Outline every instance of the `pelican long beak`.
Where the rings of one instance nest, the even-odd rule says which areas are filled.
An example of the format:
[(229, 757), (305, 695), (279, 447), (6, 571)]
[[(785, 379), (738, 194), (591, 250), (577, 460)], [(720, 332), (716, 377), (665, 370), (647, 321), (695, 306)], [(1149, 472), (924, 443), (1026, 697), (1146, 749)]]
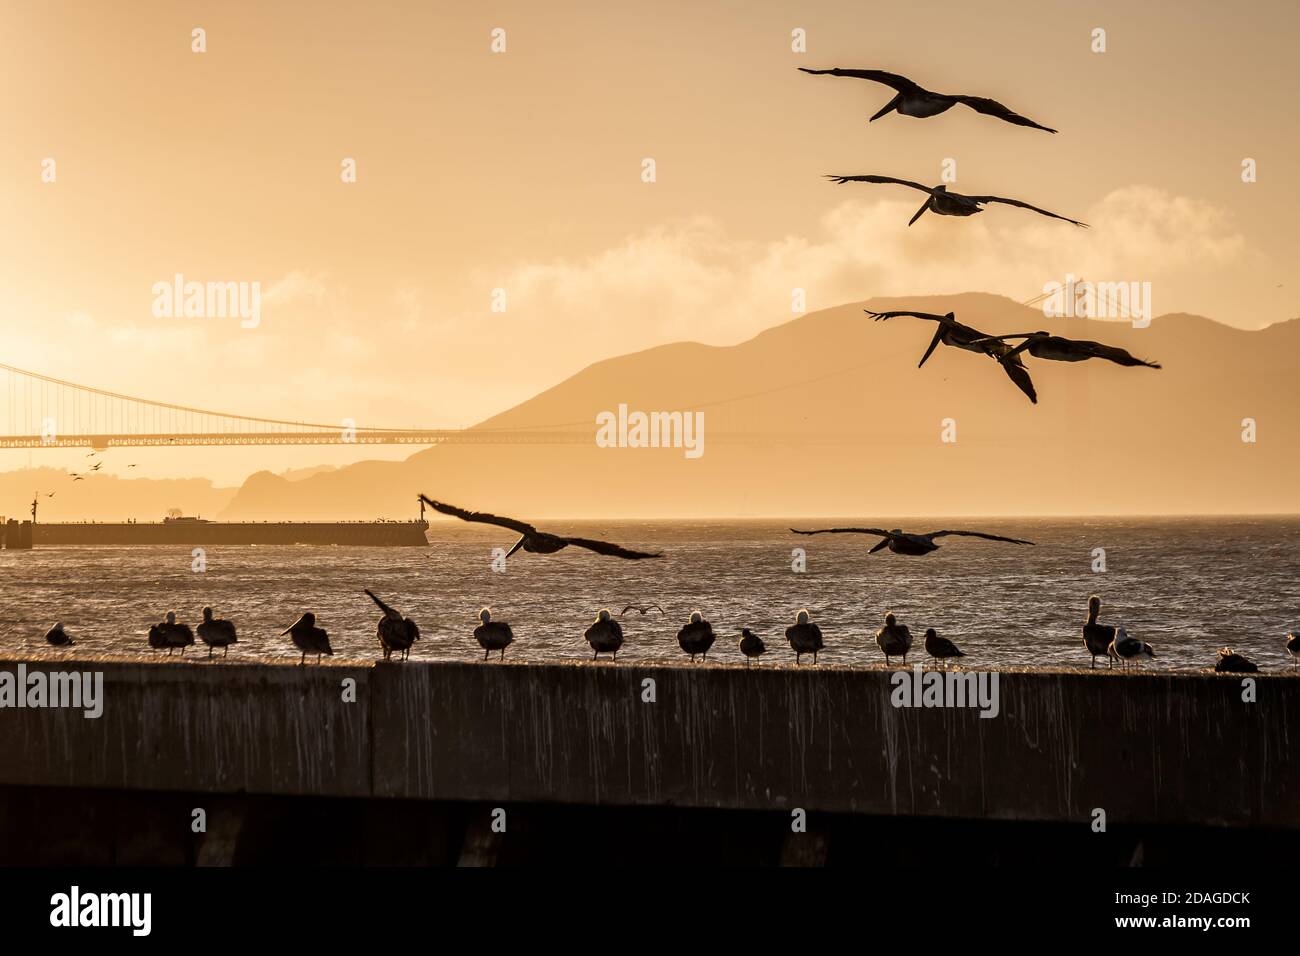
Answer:
[(919, 219), (930, 206), (931, 200), (927, 199), (909, 221), (908, 225), (909, 227)]
[(940, 342), (946, 327), (941, 323), (936, 326), (936, 331), (927, 349), (918, 364), (918, 368), (922, 367), (933, 353)]

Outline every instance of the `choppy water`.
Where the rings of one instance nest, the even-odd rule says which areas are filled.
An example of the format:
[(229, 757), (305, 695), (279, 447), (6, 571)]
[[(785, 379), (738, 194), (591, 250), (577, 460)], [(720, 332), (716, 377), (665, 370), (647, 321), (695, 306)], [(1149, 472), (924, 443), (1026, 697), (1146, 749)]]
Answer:
[[(483, 655), (470, 635), (481, 605), (512, 624), (517, 640), (506, 656), (537, 660), (591, 656), (580, 635), (601, 606), (618, 612), (629, 602), (658, 602), (668, 613), (623, 617), (627, 642), (618, 660), (680, 660), (675, 634), (692, 610), (700, 609), (720, 633), (710, 660), (743, 661), (735, 645), (742, 624), (767, 639), (770, 660), (793, 660), (782, 634), (799, 607), (807, 606), (826, 634), (825, 663), (882, 664), (873, 636), (888, 608), (918, 636), (930, 625), (965, 648), (968, 666), (1088, 665), (1079, 634), (1089, 593), (1104, 596), (1103, 622), (1122, 625), (1156, 647), (1155, 668), (1211, 666), (1218, 646), (1229, 644), (1269, 670), (1290, 668), (1282, 636), (1300, 624), (1300, 518), (1058, 520), (924, 519), (902, 522), (907, 529), (970, 528), (1035, 540), (1035, 548), (956, 538), (941, 539), (941, 550), (921, 558), (866, 553), (873, 540), (857, 536), (795, 537), (784, 522), (639, 522), (547, 524), (548, 530), (568, 531), (666, 553), (659, 561), (628, 562), (571, 549), (553, 556), (517, 554), (504, 574), (490, 570), (491, 548), (513, 543), (509, 530), (435, 523), (429, 549), (208, 547), (205, 573), (192, 572), (191, 548), (77, 547), (0, 552), (0, 652), (45, 647), (42, 634), (59, 619), (85, 650), (151, 654), (144, 633), (170, 608), (192, 625), (206, 603), (239, 625), (240, 640), (231, 657), (297, 657), (282, 630), (303, 610), (314, 610), (340, 656), (374, 658), (377, 610), (360, 591), (367, 586), (418, 621), (422, 634), (412, 659), (476, 659)], [(807, 549), (807, 573), (792, 572), (792, 548)], [(1093, 548), (1106, 548), (1107, 572), (1092, 572)]]

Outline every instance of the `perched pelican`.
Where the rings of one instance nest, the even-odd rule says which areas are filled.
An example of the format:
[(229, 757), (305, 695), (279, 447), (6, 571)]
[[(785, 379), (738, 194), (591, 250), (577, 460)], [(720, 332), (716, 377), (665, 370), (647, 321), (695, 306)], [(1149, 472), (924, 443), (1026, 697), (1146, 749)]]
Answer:
[(223, 648), (223, 657), (227, 656), (229, 645), (237, 642), (236, 628), (233, 622), (225, 619), (214, 619), (212, 607), (203, 607), (203, 621), (197, 627), (197, 634), (202, 641), (209, 646), (209, 658), (211, 658), (213, 649), (218, 646)]
[(505, 648), (513, 642), (513, 633), (508, 623), (492, 621), (490, 608), (483, 608), (479, 613), (480, 625), (475, 628), (473, 634), (476, 640), (485, 651), (485, 662), (492, 651), (500, 651), (499, 660), (503, 660)]
[(916, 182), (878, 175), (828, 175), (827, 178), (839, 184), (857, 182), (904, 185), (926, 193), (930, 196), (908, 222), (909, 227), (928, 209), (938, 215), (965, 217), (983, 212), (983, 206), (992, 203), (1002, 203), (1030, 210), (1049, 217), (1065, 221), (1087, 229), (1087, 224), (1051, 212), (1021, 201), (992, 195), (970, 196), (950, 191), (943, 185), (928, 187)]
[(665, 613), (661, 607), (657, 604), (642, 605), (636, 604), (630, 604), (625, 607), (619, 616), (621, 617), (627, 614), (631, 610), (637, 610), (642, 616), (653, 610), (658, 610), (661, 614)]
[(872, 117), (870, 123), (895, 110), (902, 115), (918, 118), (927, 118), (941, 114), (958, 104), (965, 105), (979, 113), (995, 117), (1010, 123), (1054, 133), (1058, 132), (1016, 113), (995, 100), (978, 96), (938, 93), (925, 89), (903, 76), (879, 70), (849, 69), (838, 68), (819, 70), (800, 67), (801, 72), (817, 75), (828, 75), (864, 79), (883, 84), (897, 90), (897, 95)]
[(194, 636), (189, 626), (182, 623), (177, 623), (174, 611), (168, 611), (164, 622), (152, 625), (149, 632), (149, 645), (156, 649), (167, 648), (169, 656), (175, 648), (179, 647), (183, 656), (185, 648), (194, 644)]
[(966, 656), (951, 640), (938, 636), (934, 628), (927, 628), (924, 637), (924, 648), (927, 654), (938, 662), (943, 662), (950, 658)]
[(1297, 661), (1300, 657), (1300, 632), (1292, 632), (1287, 635), (1285, 646), (1291, 656), (1293, 664), (1293, 670), (1296, 669)]
[(924, 534), (904, 532), (898, 529), (888, 530), (873, 528), (855, 528), (851, 527), (810, 530), (789, 529), (795, 534), (812, 535), (824, 533), (849, 533), (874, 535), (882, 537), (881, 541), (870, 549), (868, 553), (873, 554), (887, 547), (893, 553), (915, 556), (924, 555), (939, 549), (933, 538), (950, 535), (969, 536), (1017, 544), (1034, 544), (1029, 541), (971, 531), (949, 530), (941, 530)]
[[(918, 369), (923, 366), (940, 343), (953, 347), (989, 356), (1000, 360), (1013, 350), (1010, 345), (989, 341), (990, 337), (976, 329), (957, 322), (952, 312), (942, 315), (909, 311), (875, 312), (864, 310), (878, 322), (901, 316), (910, 316), (937, 322), (937, 328), (929, 346), (918, 363)], [(1028, 371), (1018, 355), (1000, 364), (1011, 380), (1033, 403), (1037, 403), (1036, 392)]]
[(466, 521), (498, 525), (518, 532), (521, 536), (505, 556), (510, 557), (521, 548), (530, 553), (551, 554), (571, 545), (593, 551), (600, 554), (629, 559), (659, 558), (660, 554), (635, 551), (607, 542), (576, 537), (559, 536), (540, 531), (531, 525), (514, 519), (478, 512), (467, 511), (420, 495), (422, 501), (441, 513), (459, 518)]
[(1221, 673), (1256, 673), (1259, 669), (1257, 665), (1245, 657), (1235, 653), (1230, 648), (1224, 647), (1218, 651), (1218, 659), (1215, 665), (1215, 671)]
[(1083, 627), (1083, 641), (1085, 648), (1092, 657), (1091, 668), (1095, 668), (1095, 661), (1098, 656), (1108, 656), (1108, 666), (1113, 666), (1113, 661), (1110, 657), (1109, 650), (1116, 633), (1115, 627), (1097, 623), (1101, 607), (1101, 599), (1097, 594), (1089, 597), (1087, 618)]
[(326, 631), (316, 626), (316, 618), (314, 612), (304, 612), (296, 622), (282, 632), (282, 636), (289, 635), (294, 645), (302, 651), (300, 665), (305, 665), (305, 657), (307, 653), (316, 653), (318, 665), (322, 654), (332, 656), (333, 652)]
[(755, 660), (766, 652), (765, 644), (760, 637), (752, 632), (748, 627), (741, 629), (741, 636), (739, 647), (746, 660), (747, 668)]
[(975, 344), (988, 344), (1004, 342), (1008, 339), (1020, 338), (1025, 340), (998, 358), (1003, 362), (1009, 361), (1025, 351), (1036, 358), (1054, 361), (1077, 362), (1095, 358), (1105, 359), (1125, 367), (1142, 367), (1161, 369), (1161, 364), (1138, 359), (1124, 349), (1087, 340), (1077, 340), (1055, 335), (1046, 331), (1038, 331), (986, 337)]
[(1156, 655), (1150, 645), (1129, 636), (1124, 627), (1117, 627), (1115, 636), (1108, 649), (1109, 655), (1125, 664), (1136, 662), (1140, 663), (1141, 659), (1154, 659)]
[(413, 643), (420, 637), (418, 625), (384, 602), (368, 589), (363, 589), (365, 594), (380, 608), (383, 614), (377, 625), (377, 636), (386, 662), (391, 659), (391, 654), (395, 651), (399, 652), (399, 660), (407, 660)]
[(895, 656), (902, 656), (904, 664), (906, 664), (906, 656), (912, 644), (909, 627), (898, 624), (892, 611), (886, 613), (884, 626), (877, 631), (876, 638), (877, 643), (885, 655), (887, 667), (891, 662), (890, 657)]
[(584, 636), (589, 645), (594, 649), (593, 660), (597, 660), (600, 653), (612, 653), (615, 661), (617, 660), (617, 653), (624, 641), (621, 625), (612, 618), (611, 612), (607, 609), (601, 609), (595, 621), (586, 629)]
[(810, 621), (810, 615), (808, 609), (802, 609), (797, 612), (795, 623), (786, 630), (786, 635), (791, 647), (796, 653), (796, 661), (797, 667), (801, 662), (802, 653), (812, 653), (816, 665), (819, 651), (824, 648), (824, 640), (819, 627)]
[(45, 633), (45, 639), (51, 646), (75, 646), (76, 642), (72, 638), (65, 630), (61, 622), (58, 622)]
[(714, 642), (715, 636), (711, 624), (703, 619), (699, 611), (691, 613), (688, 623), (678, 633), (678, 641), (682, 650), (690, 655), (693, 663), (697, 654), (702, 655), (702, 660), (707, 660), (707, 652)]

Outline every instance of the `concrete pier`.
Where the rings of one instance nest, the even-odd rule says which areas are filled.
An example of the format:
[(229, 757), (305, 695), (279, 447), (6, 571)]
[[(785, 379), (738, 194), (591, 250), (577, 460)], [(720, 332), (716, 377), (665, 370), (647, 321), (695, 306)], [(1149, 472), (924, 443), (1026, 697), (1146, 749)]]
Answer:
[(547, 805), (680, 808), (844, 814), (1061, 823), (1087, 827), (1098, 807), (1114, 823), (1300, 830), (1300, 762), (1294, 757), (1300, 729), (1300, 679), (1282, 674), (1256, 676), (1254, 702), (1244, 702), (1241, 675), (1003, 670), (999, 675), (999, 714), (981, 719), (978, 709), (894, 707), (890, 670), (829, 667), (654, 666), (637, 664), (411, 663), (334, 662), (324, 665), (98, 658), (73, 651), (0, 661), (0, 672), (102, 671), (103, 715), (91, 720), (75, 709), (0, 708), (0, 787)]

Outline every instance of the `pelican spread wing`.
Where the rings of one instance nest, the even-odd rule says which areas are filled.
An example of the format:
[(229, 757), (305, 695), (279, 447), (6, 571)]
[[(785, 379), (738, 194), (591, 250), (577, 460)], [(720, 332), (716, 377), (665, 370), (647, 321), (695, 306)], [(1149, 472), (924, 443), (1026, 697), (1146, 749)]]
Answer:
[(995, 196), (969, 196), (968, 198), (982, 204), (996, 202), (1011, 205), (1030, 210), (1049, 217), (1065, 221), (1083, 228), (1088, 228), (1088, 224), (1065, 217), (1021, 201)]
[(1149, 362), (1137, 358), (1123, 348), (1105, 345), (1094, 341), (1084, 340), (1071, 340), (1072, 345), (1079, 351), (1087, 354), (1091, 357), (1103, 359), (1125, 366), (1139, 365), (1157, 369), (1161, 367), (1159, 363)]
[(835, 68), (823, 70), (818, 70), (806, 68), (798, 68), (803, 72), (816, 75), (829, 75), (864, 79), (880, 83), (891, 87), (900, 93), (920, 93), (927, 92), (916, 83), (900, 75), (878, 70), (849, 69)]
[(523, 535), (530, 535), (536, 533), (536, 528), (524, 522), (509, 518), (496, 516), (488, 513), (473, 512), (462, 509), (452, 505), (433, 500), (421, 494), (421, 500), (438, 512), (470, 522), (486, 523), (509, 528)]
[(914, 182), (891, 177), (874, 175), (854, 175), (848, 176), (827, 174), (827, 178), (839, 184), (854, 182), (860, 182), (880, 184), (898, 184), (907, 186), (933, 195), (933, 188)]
[(564, 539), (568, 544), (590, 550), (599, 554), (629, 559), (642, 559), (659, 558), (662, 554), (641, 552), (627, 549), (612, 543), (596, 540), (570, 537)]
[(1029, 398), (1032, 403), (1037, 404), (1036, 391), (1028, 371), (1018, 356), (1014, 356), (1000, 363), (1008, 376), (1015, 385)]
[(927, 534), (925, 537), (934, 538), (948, 535), (971, 536), (991, 540), (1011, 543), (1032, 545), (1033, 542), (1025, 540), (971, 531), (951, 530), (942, 530)]
[(865, 528), (850, 527), (846, 528), (837, 528), (810, 530), (789, 529), (794, 533), (807, 535), (811, 535), (823, 533), (843, 533), (866, 534), (887, 537), (891, 537), (890, 532), (883, 529), (873, 528)]
[(864, 310), (865, 313), (871, 316), (877, 321), (887, 320), (894, 317), (909, 316), (943, 323), (952, 322), (950, 316), (906, 310), (879, 312), (874, 312), (870, 310)]
[(982, 114), (993, 116), (1014, 124), (1039, 129), (1054, 134), (1057, 130), (1043, 126), (1011, 110), (1004, 105), (992, 99), (978, 96), (952, 95), (951, 98)]

